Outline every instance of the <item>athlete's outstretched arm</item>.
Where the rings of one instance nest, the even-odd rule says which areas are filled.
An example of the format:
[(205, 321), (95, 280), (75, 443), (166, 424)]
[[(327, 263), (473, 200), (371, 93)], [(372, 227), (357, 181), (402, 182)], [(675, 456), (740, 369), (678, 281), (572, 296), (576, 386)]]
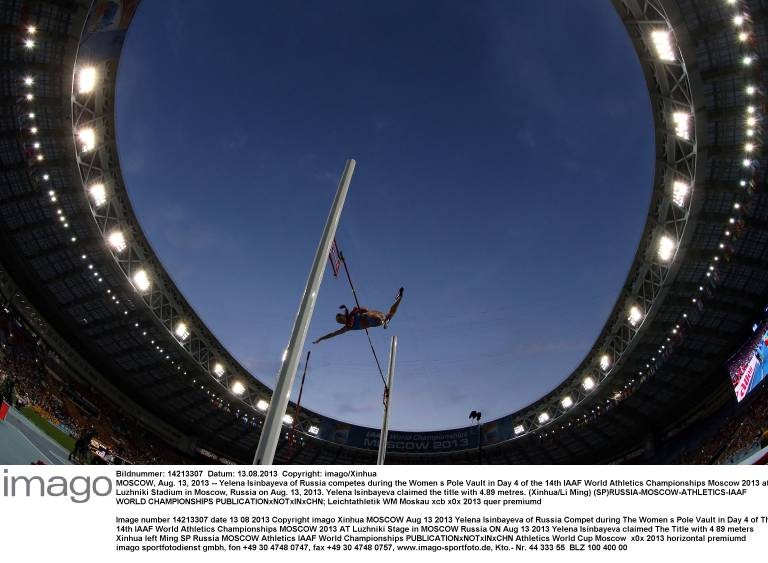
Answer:
[(385, 318), (388, 323), (394, 316), (398, 309), (403, 296), (404, 288), (401, 287), (398, 292), (395, 302), (391, 306), (389, 311)]
[(338, 330), (325, 335), (313, 342), (313, 344), (317, 344), (321, 341), (329, 339), (342, 334), (350, 330), (349, 328), (345, 326)]

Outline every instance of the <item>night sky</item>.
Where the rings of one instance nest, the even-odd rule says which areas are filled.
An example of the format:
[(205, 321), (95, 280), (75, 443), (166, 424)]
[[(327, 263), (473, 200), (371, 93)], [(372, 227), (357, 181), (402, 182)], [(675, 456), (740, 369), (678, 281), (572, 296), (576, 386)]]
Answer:
[[(325, 219), (347, 157), (359, 161), (337, 236), (365, 307), (387, 311), (399, 286), (406, 286), (404, 302), (390, 329), (371, 331), (381, 359), (385, 361), (390, 334), (400, 337), (391, 424), (396, 429), (424, 430), (466, 425), (469, 410), (481, 410), (486, 421), (518, 409), (555, 387), (585, 357), (615, 302), (637, 247), (649, 205), (653, 170), (653, 135), (650, 104), (637, 58), (619, 19), (607, 1), (417, 1), (144, 1), (129, 33), (120, 68), (117, 105), (119, 150), (128, 189), (147, 237), (187, 299), (229, 350), (265, 384), (273, 385)], [(382, 386), (363, 331), (314, 345), (303, 403), (309, 408), (353, 423), (380, 425)], [(339, 304), (354, 305), (347, 283), (333, 278), (327, 269), (307, 342), (339, 327), (333, 319)]]

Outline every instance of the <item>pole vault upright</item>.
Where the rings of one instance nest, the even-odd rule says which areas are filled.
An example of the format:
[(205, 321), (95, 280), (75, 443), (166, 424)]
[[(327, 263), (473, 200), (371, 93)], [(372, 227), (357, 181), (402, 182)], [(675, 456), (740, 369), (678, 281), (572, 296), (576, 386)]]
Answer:
[(350, 158), (346, 163), (336, 194), (319, 243), (294, 323), (288, 345), (285, 351), (278, 378), (263, 426), (261, 435), (254, 459), (254, 464), (263, 465), (272, 465), (282, 427), (282, 420), (286, 411), (289, 394), (295, 378), (301, 352), (303, 348), (319, 290), (331, 245), (335, 235), (356, 162)]
[(382, 427), (380, 435), (378, 456), (377, 461), (377, 465), (383, 465), (385, 460), (388, 435), (389, 418), (389, 414), (392, 395), (392, 386), (394, 374), (394, 370), (397, 348), (397, 336), (392, 335), (391, 341), (388, 370), (388, 377), (385, 392), (384, 415)]

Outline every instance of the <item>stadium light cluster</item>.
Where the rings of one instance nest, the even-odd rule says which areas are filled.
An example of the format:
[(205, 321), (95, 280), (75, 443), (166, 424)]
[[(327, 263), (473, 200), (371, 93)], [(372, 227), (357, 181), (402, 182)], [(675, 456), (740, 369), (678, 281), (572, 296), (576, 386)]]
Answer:
[(82, 152), (89, 152), (95, 149), (96, 143), (96, 135), (94, 129), (91, 127), (87, 127), (79, 130), (78, 129), (77, 136), (81, 144), (81, 148)]
[(108, 238), (109, 245), (117, 252), (120, 253), (126, 249), (127, 245), (123, 234), (120, 230), (116, 230), (111, 232)]
[(656, 30), (651, 33), (651, 38), (657, 54), (660, 60), (667, 62), (675, 61), (676, 59), (672, 46), (672, 41), (670, 32), (667, 30)]
[(690, 140), (690, 113), (683, 111), (677, 111), (672, 114), (673, 121), (675, 128), (675, 132), (678, 137), (685, 140)]
[(184, 341), (190, 336), (190, 332), (188, 327), (186, 323), (180, 320), (176, 325), (174, 332), (179, 340)]
[(691, 190), (689, 183), (679, 180), (673, 181), (672, 194), (672, 200), (674, 204), (681, 208), (685, 207)]
[(673, 257), (675, 253), (676, 249), (676, 243), (674, 239), (667, 235), (663, 235), (659, 240), (657, 251), (657, 255), (659, 259), (663, 262), (669, 262)]
[(90, 195), (93, 202), (94, 207), (98, 208), (104, 206), (107, 200), (106, 195), (106, 191), (105, 187), (103, 183), (94, 183), (87, 189)]
[(634, 304), (630, 309), (628, 315), (628, 322), (634, 327), (638, 327), (641, 323), (643, 319), (643, 313), (639, 307)]
[(79, 94), (90, 94), (95, 88), (97, 80), (97, 72), (95, 68), (91, 66), (87, 66), (80, 69), (78, 73), (77, 81)]
[(149, 290), (151, 284), (147, 272), (143, 269), (139, 269), (134, 273), (133, 278), (134, 285), (138, 291), (143, 293)]

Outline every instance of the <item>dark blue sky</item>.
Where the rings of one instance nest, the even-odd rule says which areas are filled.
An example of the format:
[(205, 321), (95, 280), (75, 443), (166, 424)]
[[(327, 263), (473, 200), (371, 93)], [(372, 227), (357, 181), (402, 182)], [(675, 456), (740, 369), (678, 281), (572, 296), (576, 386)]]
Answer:
[[(621, 23), (607, 2), (536, 1), (238, 2), (144, 1), (127, 39), (120, 71), (117, 103), (120, 152), (129, 192), (149, 239), (182, 291), (223, 343), (262, 381), (273, 386), (311, 261), (346, 157), (359, 160), (338, 234), (364, 305), (386, 311), (400, 285), (406, 286), (405, 300), (389, 331), (372, 331), (381, 357), (386, 357), (389, 334), (400, 336), (392, 421), (397, 429), (430, 429), (465, 425), (470, 409), (482, 410), (487, 421), (519, 408), (556, 386), (582, 360), (610, 312), (636, 250), (649, 204), (653, 167), (653, 131), (648, 96), (637, 60)], [(382, 389), (364, 333), (352, 333), (314, 346), (304, 403), (310, 408), (357, 424), (380, 425)], [(310, 340), (337, 328), (333, 318), (340, 303), (354, 304), (347, 285), (326, 274), (310, 331)]]

